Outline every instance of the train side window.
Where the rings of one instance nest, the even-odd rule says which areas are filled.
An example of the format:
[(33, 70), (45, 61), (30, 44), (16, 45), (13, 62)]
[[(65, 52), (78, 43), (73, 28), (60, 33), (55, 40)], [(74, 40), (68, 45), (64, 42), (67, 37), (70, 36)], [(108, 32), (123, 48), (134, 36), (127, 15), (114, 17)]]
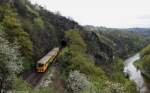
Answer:
[(44, 65), (45, 64), (40, 64), (39, 62), (38, 67), (43, 67)]

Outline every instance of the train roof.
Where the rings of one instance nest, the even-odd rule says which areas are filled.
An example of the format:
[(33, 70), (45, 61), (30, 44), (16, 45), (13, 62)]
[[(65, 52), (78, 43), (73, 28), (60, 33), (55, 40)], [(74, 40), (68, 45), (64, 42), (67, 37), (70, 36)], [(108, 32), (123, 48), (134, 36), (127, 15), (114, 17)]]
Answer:
[(56, 54), (59, 50), (59, 48), (57, 47), (55, 48), (54, 48), (43, 57), (36, 63), (38, 63), (45, 64), (53, 55), (57, 55)]

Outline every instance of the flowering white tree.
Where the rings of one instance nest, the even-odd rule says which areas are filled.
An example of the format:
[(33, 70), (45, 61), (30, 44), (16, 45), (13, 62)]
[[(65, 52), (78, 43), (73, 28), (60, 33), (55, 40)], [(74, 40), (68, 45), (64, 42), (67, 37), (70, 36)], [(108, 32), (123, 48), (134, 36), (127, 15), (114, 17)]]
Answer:
[(89, 88), (90, 87), (90, 83), (87, 79), (87, 78), (84, 74), (80, 73), (77, 71), (72, 71), (74, 72), (70, 72), (67, 82), (67, 86), (69, 93), (71, 92), (72, 93), (79, 93)]
[(1, 82), (0, 86), (0, 90), (6, 90), (11, 88), (11, 83), (13, 79), (15, 74), (19, 74), (23, 69), (22, 62), (23, 64), (23, 57), (21, 57), (20, 52), (19, 54), (18, 47), (15, 45), (11, 45), (5, 38), (5, 33), (3, 32), (1, 26), (0, 29), (0, 84)]

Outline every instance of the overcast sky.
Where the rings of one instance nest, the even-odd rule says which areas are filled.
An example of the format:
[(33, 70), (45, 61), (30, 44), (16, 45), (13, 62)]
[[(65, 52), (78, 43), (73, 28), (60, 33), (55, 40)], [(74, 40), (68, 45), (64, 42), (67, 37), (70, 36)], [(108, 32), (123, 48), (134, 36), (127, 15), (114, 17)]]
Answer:
[(105, 26), (107, 27), (120, 28), (139, 27), (150, 27), (150, 0), (31, 0), (32, 3), (37, 3), (40, 5), (53, 12), (59, 11), (63, 16), (70, 17), (72, 18), (80, 24), (83, 25)]

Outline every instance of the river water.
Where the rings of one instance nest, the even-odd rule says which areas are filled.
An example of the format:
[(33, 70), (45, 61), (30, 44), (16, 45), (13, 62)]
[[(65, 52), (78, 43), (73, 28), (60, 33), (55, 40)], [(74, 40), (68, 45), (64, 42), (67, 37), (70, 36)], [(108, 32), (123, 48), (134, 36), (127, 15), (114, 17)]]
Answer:
[(137, 89), (141, 92), (139, 93), (150, 93), (150, 92), (148, 92), (148, 89), (145, 83), (143, 76), (141, 75), (141, 71), (135, 67), (133, 63), (137, 60), (141, 59), (140, 58), (140, 55), (138, 54), (135, 55), (125, 60), (125, 64), (124, 71), (125, 75), (128, 75), (130, 80), (132, 80), (136, 83)]

